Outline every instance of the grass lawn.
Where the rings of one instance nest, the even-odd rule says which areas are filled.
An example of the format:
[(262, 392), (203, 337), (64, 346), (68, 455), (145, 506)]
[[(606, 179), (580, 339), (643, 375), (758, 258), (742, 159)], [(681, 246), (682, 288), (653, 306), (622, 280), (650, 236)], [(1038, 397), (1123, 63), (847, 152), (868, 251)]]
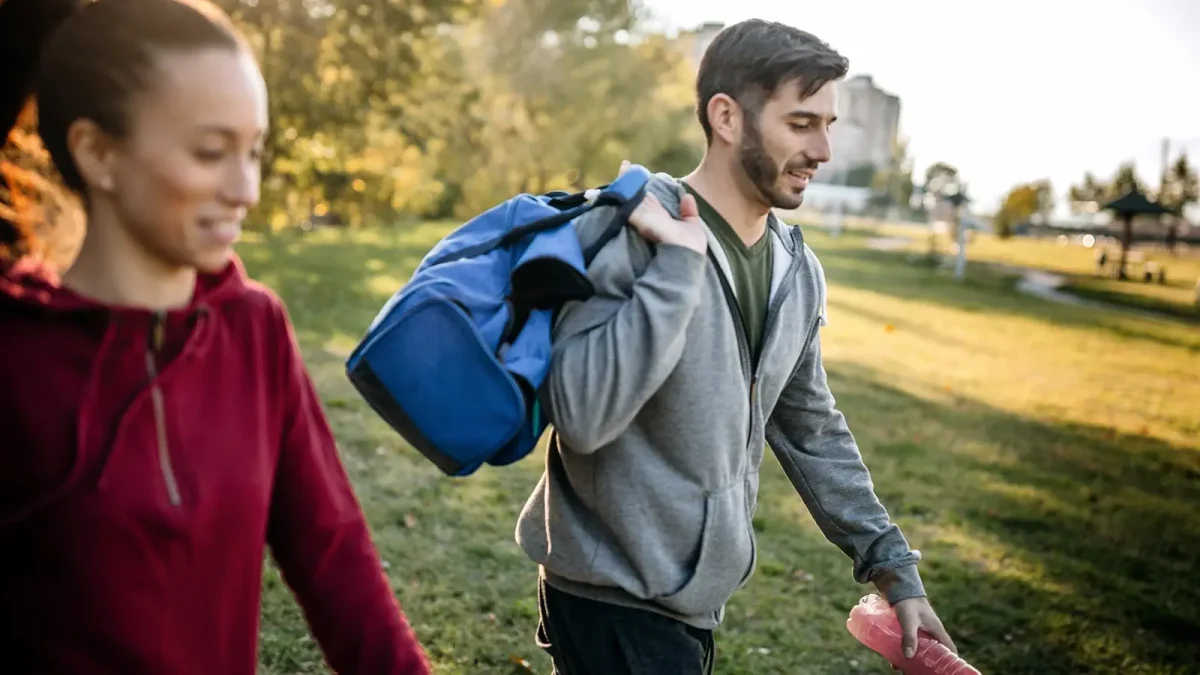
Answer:
[[(968, 260), (1039, 269), (1063, 275), (1067, 279), (1063, 289), (1081, 297), (1164, 313), (1200, 323), (1200, 311), (1194, 304), (1196, 282), (1200, 279), (1200, 254), (1194, 251), (1173, 256), (1160, 249), (1135, 247), (1133, 251), (1142, 253), (1147, 261), (1154, 261), (1166, 269), (1166, 284), (1122, 281), (1095, 274), (1095, 248), (1089, 249), (1075, 243), (1060, 246), (1055, 240), (1023, 238), (1000, 239), (989, 233), (980, 233), (967, 245)], [(920, 226), (891, 225), (876, 228), (879, 233), (914, 237), (912, 248), (919, 251), (927, 248), (926, 229)], [(1114, 260), (1119, 256), (1119, 245), (1111, 244), (1108, 248)], [(944, 250), (949, 250), (950, 241), (943, 235), (942, 244)]]
[[(1056, 305), (1014, 293), (1009, 281), (975, 268), (965, 284), (905, 263), (903, 252), (870, 251), (853, 232), (833, 241), (815, 232), (806, 236), (822, 258), (831, 283), (825, 346), (831, 385), (859, 441), (881, 497), (925, 559), (921, 567), (932, 599), (964, 655), (985, 673), (1003, 675), (1196, 673), (1200, 668), (1200, 405), (1200, 333), (1195, 326)], [(548, 662), (533, 644), (535, 570), (512, 541), (516, 516), (541, 470), (540, 456), (458, 482), (443, 477), (390, 432), (360, 401), (342, 375), (342, 359), (375, 312), (444, 229), (428, 224), (398, 231), (290, 233), (248, 241), (239, 249), (251, 273), (277, 290), (287, 302), (397, 592), (440, 674), (548, 674)], [(767, 459), (756, 523), (761, 548), (757, 573), (730, 603), (727, 622), (718, 632), (718, 672), (728, 675), (890, 673), (892, 669), (855, 641), (843, 627), (847, 612), (868, 589), (852, 582), (849, 560), (824, 540), (777, 464)], [(272, 568), (264, 576), (261, 670), (271, 674), (326, 672), (294, 602)]]

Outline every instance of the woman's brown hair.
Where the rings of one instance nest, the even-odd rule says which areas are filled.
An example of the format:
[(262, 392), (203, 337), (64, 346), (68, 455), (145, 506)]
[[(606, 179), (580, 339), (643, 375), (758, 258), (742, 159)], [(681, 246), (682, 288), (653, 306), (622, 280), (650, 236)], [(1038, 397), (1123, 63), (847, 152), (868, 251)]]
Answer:
[(237, 48), (246, 46), (226, 15), (208, 0), (0, 0), (0, 137), (6, 141), (0, 151), (0, 262), (36, 253), (51, 259), (71, 254), (72, 225), (81, 232), (82, 215), (76, 205), (86, 189), (68, 148), (67, 131), (76, 120), (88, 119), (117, 139), (129, 133), (128, 102), (152, 86), (155, 53), (161, 49), (190, 49), (214, 46)]

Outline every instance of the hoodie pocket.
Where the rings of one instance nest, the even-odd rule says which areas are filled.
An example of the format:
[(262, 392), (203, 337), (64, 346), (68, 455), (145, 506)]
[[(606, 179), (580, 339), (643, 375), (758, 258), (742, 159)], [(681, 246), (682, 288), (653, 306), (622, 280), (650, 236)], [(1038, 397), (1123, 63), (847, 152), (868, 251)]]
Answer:
[(672, 593), (655, 598), (660, 605), (684, 615), (699, 615), (713, 612), (725, 604), (729, 598), (749, 577), (755, 557), (754, 544), (747, 509), (747, 479), (743, 477), (726, 487), (707, 494), (703, 503), (704, 517), (697, 556), (688, 578), (680, 588)]

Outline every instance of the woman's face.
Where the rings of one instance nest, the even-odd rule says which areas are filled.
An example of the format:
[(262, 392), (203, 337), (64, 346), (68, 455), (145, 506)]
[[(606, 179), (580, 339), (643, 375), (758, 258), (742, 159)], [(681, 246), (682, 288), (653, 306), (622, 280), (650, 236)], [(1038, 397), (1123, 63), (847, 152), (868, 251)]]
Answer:
[(260, 159), (268, 122), (266, 86), (253, 57), (244, 50), (216, 47), (189, 51), (164, 51), (155, 57), (157, 67), (152, 86), (129, 102), (129, 134), (113, 142), (99, 188), (127, 236), (167, 268), (193, 267), (201, 272), (217, 272), (227, 264), (247, 212), (259, 199)]

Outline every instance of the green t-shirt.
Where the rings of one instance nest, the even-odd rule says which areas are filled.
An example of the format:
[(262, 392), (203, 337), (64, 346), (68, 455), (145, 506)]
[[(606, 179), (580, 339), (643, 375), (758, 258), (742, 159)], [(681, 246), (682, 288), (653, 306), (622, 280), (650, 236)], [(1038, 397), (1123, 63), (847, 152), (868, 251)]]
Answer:
[(759, 240), (747, 247), (739, 235), (723, 217), (690, 186), (685, 183), (685, 187), (696, 199), (700, 217), (709, 227), (722, 247), (729, 261), (738, 309), (748, 342), (752, 363), (756, 363), (760, 352), (769, 299), (772, 273), (772, 251), (769, 234), (765, 232)]

